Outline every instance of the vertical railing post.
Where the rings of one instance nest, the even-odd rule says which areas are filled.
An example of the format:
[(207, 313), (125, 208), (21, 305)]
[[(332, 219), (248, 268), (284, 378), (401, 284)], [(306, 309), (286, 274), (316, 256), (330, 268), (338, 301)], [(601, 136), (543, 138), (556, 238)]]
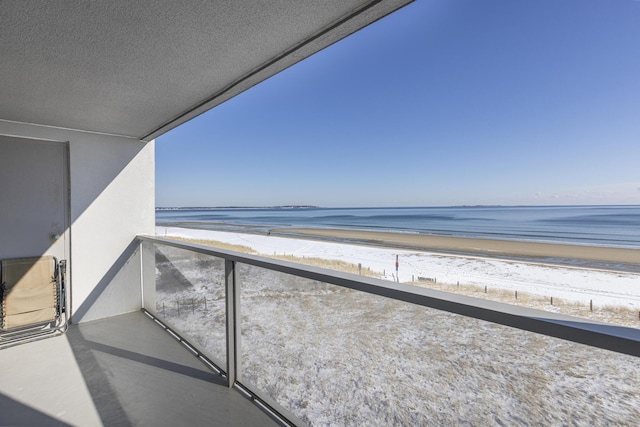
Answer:
[(155, 265), (155, 255), (156, 249), (153, 243), (140, 240), (140, 244), (139, 248), (140, 254), (140, 261), (141, 291), (142, 307), (152, 312), (156, 312), (158, 308), (156, 305)]
[(140, 282), (141, 304), (141, 309), (145, 308), (145, 283), (144, 260), (144, 244), (142, 240), (137, 239), (138, 247), (138, 257), (140, 273)]
[(240, 349), (240, 323), (239, 290), (236, 282), (235, 267), (235, 262), (225, 258), (225, 289), (226, 311), (226, 327), (228, 387), (233, 387), (239, 374)]

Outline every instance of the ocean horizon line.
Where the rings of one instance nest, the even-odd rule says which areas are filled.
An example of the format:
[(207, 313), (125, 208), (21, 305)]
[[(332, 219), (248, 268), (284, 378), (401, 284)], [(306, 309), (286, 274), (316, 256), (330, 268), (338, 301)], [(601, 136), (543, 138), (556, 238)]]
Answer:
[(462, 208), (534, 208), (589, 207), (640, 207), (640, 203), (636, 204), (551, 204), (529, 205), (490, 204), (437, 205), (388, 206), (336, 206), (302, 205), (290, 204), (285, 205), (245, 206), (236, 205), (222, 206), (176, 206), (172, 207), (166, 206), (157, 206), (154, 210), (204, 210), (227, 209), (421, 209)]

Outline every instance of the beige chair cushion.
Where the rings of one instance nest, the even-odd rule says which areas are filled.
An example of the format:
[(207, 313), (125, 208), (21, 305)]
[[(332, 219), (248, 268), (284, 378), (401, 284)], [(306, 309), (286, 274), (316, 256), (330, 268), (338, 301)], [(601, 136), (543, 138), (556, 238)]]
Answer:
[(56, 310), (53, 308), (49, 308), (13, 315), (4, 316), (4, 329), (8, 329), (35, 324), (49, 322), (56, 319)]
[(3, 327), (5, 329), (56, 320), (57, 290), (55, 279), (55, 258), (49, 255), (37, 258), (27, 258), (6, 260), (2, 260), (2, 282), (4, 290), (2, 303)]

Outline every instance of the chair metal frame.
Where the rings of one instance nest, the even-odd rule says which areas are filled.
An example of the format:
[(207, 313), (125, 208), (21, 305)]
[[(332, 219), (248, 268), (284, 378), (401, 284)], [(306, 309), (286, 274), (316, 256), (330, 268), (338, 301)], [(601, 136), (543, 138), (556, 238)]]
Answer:
[(51, 281), (42, 285), (51, 286), (51, 282), (55, 282), (56, 295), (53, 302), (54, 318), (43, 321), (12, 327), (5, 327), (5, 316), (4, 309), (8, 293), (6, 289), (4, 265), (6, 261), (12, 261), (23, 260), (27, 262), (31, 261), (36, 262), (44, 257), (39, 257), (12, 259), (3, 260), (0, 263), (0, 349), (20, 344), (50, 337), (63, 334), (67, 331), (68, 321), (66, 306), (66, 260), (58, 260), (51, 256), (54, 263), (54, 267), (51, 273)]

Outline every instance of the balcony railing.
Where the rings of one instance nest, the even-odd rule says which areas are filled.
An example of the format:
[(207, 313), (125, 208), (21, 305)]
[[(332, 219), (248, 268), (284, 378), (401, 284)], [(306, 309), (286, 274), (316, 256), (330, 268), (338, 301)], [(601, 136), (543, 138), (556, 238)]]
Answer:
[(142, 245), (143, 308), (195, 354), (226, 378), (230, 387), (237, 388), (284, 423), (296, 425), (408, 425), (466, 423), (475, 424), (509, 424), (527, 422), (538, 424), (568, 424), (581, 421), (597, 424), (631, 424), (640, 417), (640, 396), (636, 388), (640, 378), (640, 330), (589, 321), (572, 317), (401, 284), (159, 238), (139, 237)]

